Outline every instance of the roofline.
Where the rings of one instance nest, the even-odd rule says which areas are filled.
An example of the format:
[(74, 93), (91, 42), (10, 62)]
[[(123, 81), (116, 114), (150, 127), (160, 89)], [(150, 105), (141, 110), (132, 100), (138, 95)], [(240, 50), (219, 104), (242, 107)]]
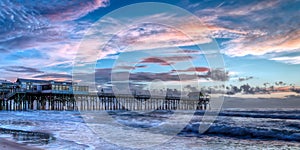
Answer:
[(47, 80), (33, 79), (18, 78), (17, 78), (18, 79), (14, 82), (17, 82), (19, 80), (27, 80), (31, 81), (29, 80), (33, 81), (44, 82), (51, 82), (60, 83), (64, 83), (77, 84), (77, 82), (73, 82), (63, 81)]

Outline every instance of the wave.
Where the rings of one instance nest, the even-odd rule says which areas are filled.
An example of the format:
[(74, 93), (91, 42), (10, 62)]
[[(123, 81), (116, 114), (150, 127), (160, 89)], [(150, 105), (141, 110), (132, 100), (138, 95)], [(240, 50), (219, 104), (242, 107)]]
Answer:
[(274, 140), (295, 141), (299, 142), (300, 140), (300, 135), (299, 131), (292, 131), (273, 129), (260, 128), (250, 127), (243, 127), (220, 125), (214, 125), (210, 127), (207, 131), (202, 134), (198, 132), (200, 124), (189, 124), (177, 135), (182, 136), (189, 136), (193, 135), (195, 136), (208, 135), (223, 136), (239, 138), (246, 139), (257, 139)]
[[(200, 125), (206, 122), (200, 122), (205, 111), (196, 111), (195, 116), (178, 135), (186, 137), (192, 136), (197, 137), (205, 136), (222, 137), (231, 137), (241, 139), (257, 139), (272, 140), (293, 141), (300, 142), (300, 110), (227, 110), (222, 110), (219, 114), (215, 121), (205, 133), (201, 134), (198, 131)], [(0, 126), (2, 134), (8, 134), (8, 129), (12, 136), (15, 133), (22, 132), (19, 130), (38, 131), (48, 131), (54, 134), (52, 136), (56, 137), (55, 143), (49, 145), (57, 145), (63, 138), (71, 141), (78, 136), (73, 134), (74, 131), (81, 133), (85, 132), (87, 137), (94, 134), (86, 132), (88, 129), (82, 117), (84, 115), (89, 115), (89, 113), (69, 112), (46, 112), (40, 111), (38, 112), (21, 112), (23, 113), (1, 112), (0, 114), (7, 117), (0, 118)], [(174, 113), (170, 111), (155, 111), (148, 113), (142, 113), (126, 111), (117, 112), (115, 111), (109, 111), (107, 112), (96, 113), (93, 115), (101, 115), (101, 113), (108, 113), (118, 123), (135, 128), (150, 128), (159, 126), (172, 116)], [(181, 117), (191, 114), (183, 111), (175, 115), (181, 115)], [(60, 144), (63, 146), (70, 145), (65, 141)], [(39, 134), (33, 138), (42, 139)], [(215, 112), (206, 112), (212, 116)], [(24, 133), (15, 137), (24, 137)], [(165, 133), (165, 129), (161, 129), (161, 133)], [(86, 145), (80, 145), (83, 147), (90, 147)], [(172, 124), (172, 126), (177, 126), (177, 124)], [(108, 123), (107, 127), (111, 127)], [(63, 124), (64, 128), (60, 128)], [(86, 139), (80, 140), (85, 141)]]
[[(218, 113), (218, 116), (236, 117), (241, 117), (258, 118), (262, 118), (279, 119), (293, 119), (300, 120), (300, 111), (298, 110), (294, 110), (292, 111), (222, 111)], [(204, 115), (204, 111), (198, 111), (194, 113), (196, 114), (194, 115)], [(215, 112), (207, 112), (206, 115), (215, 114)]]

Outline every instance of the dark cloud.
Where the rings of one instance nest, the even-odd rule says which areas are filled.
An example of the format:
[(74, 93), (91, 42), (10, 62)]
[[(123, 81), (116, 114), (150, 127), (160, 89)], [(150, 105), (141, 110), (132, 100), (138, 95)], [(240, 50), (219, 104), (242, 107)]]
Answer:
[(190, 60), (194, 58), (193, 56), (169, 56), (167, 57), (163, 57), (163, 58), (168, 60), (171, 61), (185, 61)]
[(139, 68), (146, 68), (147, 66), (148, 65), (143, 65), (131, 66), (127, 66), (123, 65), (125, 66), (115, 66), (114, 69), (120, 69), (129, 70), (133, 70)]
[(72, 78), (72, 75), (67, 74), (53, 73), (47, 73), (43, 74), (34, 76), (34, 78), (62, 78), (67, 79), (65, 78), (69, 79)]
[(181, 53), (192, 54), (198, 54), (202, 51), (198, 50), (191, 50), (185, 49), (183, 50), (178, 50), (177, 53)]
[(173, 64), (171, 63), (170, 63), (160, 58), (154, 57), (147, 57), (149, 58), (146, 58), (140, 62), (143, 63), (157, 63), (161, 65), (166, 66)]
[(228, 81), (230, 77), (229, 74), (229, 72), (224, 70), (225, 69), (211, 69), (206, 76), (208, 77), (206, 78), (209, 78), (214, 81)]
[(21, 66), (9, 66), (2, 68), (6, 71), (12, 72), (25, 73), (43, 73), (43, 71), (41, 71), (38, 69), (29, 67)]
[(164, 66), (174, 64), (176, 62), (183, 61), (187, 61), (193, 59), (193, 57), (191, 56), (168, 56), (164, 57), (151, 57), (145, 58), (140, 62), (143, 63), (157, 63)]
[(28, 8), (16, 1), (4, 0), (0, 2), (0, 7), (1, 5), (0, 14), (0, 29), (1, 27), (0, 34), (1, 36), (0, 41), (4, 41), (12, 39), (24, 35), (24, 31), (28, 33), (33, 31), (44, 27), (48, 24), (46, 20), (36, 11), (30, 8)]
[(254, 78), (252, 77), (254, 76), (249, 76), (251, 77), (240, 77), (238, 80), (239, 82), (246, 81)]
[(140, 72), (136, 73), (130, 74), (130, 81), (135, 81), (146, 82), (150, 82), (154, 80), (171, 81), (180, 81), (180, 79), (178, 75), (173, 75), (169, 73), (155, 73), (143, 72)]
[(2, 0), (0, 3), (0, 46), (6, 47), (7, 49), (18, 48), (22, 49), (32, 47), (37, 47), (41, 44), (38, 43), (65, 41), (72, 38), (78, 38), (78, 32), (84, 29), (86, 25), (81, 23), (79, 21), (75, 22), (74, 20), (84, 16), (88, 13), (100, 7), (104, 7), (109, 4), (109, 0), (78, 0), (74, 1), (62, 0), (47, 1), (43, 0), (28, 1), (18, 0)]
[[(95, 76), (95, 81), (98, 83), (103, 83), (110, 82), (111, 80), (111, 75), (112, 69), (110, 68), (105, 68), (103, 69), (96, 69)], [(84, 75), (76, 75), (80, 78), (84, 78), (83, 79), (85, 78)]]
[(138, 68), (146, 68), (148, 66), (146, 65), (139, 65), (134, 67)]
[(9, 51), (9, 50), (4, 48), (0, 48), (0, 53), (8, 53)]
[[(222, 69), (211, 69), (204, 75), (195, 75), (180, 73), (182, 74), (175, 74), (171, 72), (165, 73), (159, 73), (143, 72), (139, 72), (131, 73), (124, 71), (113, 71), (113, 74), (111, 68), (106, 68), (102, 69), (97, 69), (95, 73), (95, 79), (97, 83), (106, 83), (111, 82), (112, 73), (115, 81), (124, 81), (128, 80), (132, 82), (150, 82), (155, 80), (170, 81), (191, 81), (191, 80), (204, 78), (205, 79), (210, 79), (214, 81), (227, 81), (229, 78), (228, 72), (226, 72)], [(78, 75), (81, 79), (85, 79), (85, 75)]]
[(210, 69), (206, 67), (193, 67), (183, 70), (173, 70), (170, 72), (208, 72)]
[[(64, 20), (62, 21), (70, 20), (74, 20), (86, 15), (88, 13), (100, 7), (105, 7), (109, 5), (109, 0), (78, 0), (74, 1), (64, 0), (55, 0), (50, 2), (42, 0), (37, 1), (39, 2), (31, 2), (23, 3), (24, 7), (34, 8), (39, 12), (48, 18), (52, 20)], [(55, 5), (52, 4), (56, 3), (55, 4)]]

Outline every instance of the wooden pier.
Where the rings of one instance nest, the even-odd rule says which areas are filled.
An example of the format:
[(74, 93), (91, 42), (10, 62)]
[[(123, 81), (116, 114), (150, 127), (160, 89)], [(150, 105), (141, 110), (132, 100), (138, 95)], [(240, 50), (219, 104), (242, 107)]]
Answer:
[(4, 97), (0, 97), (0, 110), (16, 111), (37, 110), (72, 110), (70, 111), (78, 110), (82, 111), (87, 110), (87, 111), (94, 110), (155, 110), (193, 110), (198, 109), (202, 110), (209, 109), (209, 98), (206, 97), (199, 100), (187, 99), (182, 99), (174, 97), (134, 97), (130, 95), (117, 95), (119, 96), (111, 95), (83, 94), (64, 94), (42, 93), (17, 92), (15, 93), (10, 93)]

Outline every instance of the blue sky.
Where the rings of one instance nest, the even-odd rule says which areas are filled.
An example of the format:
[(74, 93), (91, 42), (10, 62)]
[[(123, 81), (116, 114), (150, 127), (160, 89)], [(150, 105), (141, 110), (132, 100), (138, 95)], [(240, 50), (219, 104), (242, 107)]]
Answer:
[[(300, 65), (300, 1), (280, 0), (266, 1), (252, 0), (238, 1), (209, 0), (197, 1), (192, 0), (152, 1), (170, 4), (187, 11), (197, 18), (197, 22), (191, 17), (172, 9), (163, 11), (150, 6), (132, 10), (124, 9), (130, 11), (144, 12), (129, 16), (129, 11), (119, 18), (102, 18), (110, 13), (130, 4), (150, 1), (101, 0), (74, 1), (60, 0), (51, 1), (41, 0), (28, 1), (18, 0), (14, 1), (4, 0), (0, 2), (0, 78), (14, 81), (17, 77), (43, 79), (72, 80), (73, 67), (75, 59), (82, 59), (82, 66), (90, 63), (77, 55), (82, 54), (95, 54), (91, 51), (98, 50), (98, 56), (92, 64), (97, 65), (94, 69), (94, 74), (101, 84), (107, 83), (112, 72), (117, 72), (121, 76), (130, 71), (130, 80), (135, 80), (140, 83), (151, 82), (156, 79), (172, 83), (178, 82), (178, 73), (184, 76), (183, 82), (188, 85), (193, 83), (195, 73), (200, 82), (224, 81), (228, 84), (241, 85), (247, 83), (254, 85), (261, 86), (265, 83), (274, 83), (280, 81), (290, 84), (300, 85), (299, 77)], [(217, 42), (220, 53), (223, 57), (226, 71), (219, 68), (213, 68), (206, 59), (211, 53), (203, 50), (204, 45), (213, 41)], [(103, 49), (99, 49), (97, 43), (102, 39), (110, 36), (112, 37)], [(111, 36), (113, 32), (126, 23), (131, 25), (128, 28)], [(150, 21), (157, 21), (176, 22), (172, 27), (162, 24), (157, 24)], [(216, 78), (207, 75), (209, 71), (216, 73), (224, 73)], [(192, 43), (182, 31), (189, 34), (193, 39)], [(158, 11), (153, 15), (151, 11)]]

